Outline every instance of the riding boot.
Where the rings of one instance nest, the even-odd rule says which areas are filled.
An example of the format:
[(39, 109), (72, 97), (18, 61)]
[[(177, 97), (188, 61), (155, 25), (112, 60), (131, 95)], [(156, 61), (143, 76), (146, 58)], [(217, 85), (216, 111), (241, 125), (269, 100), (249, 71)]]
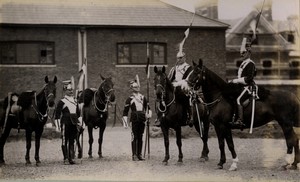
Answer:
[(69, 144), (69, 154), (68, 158), (69, 162), (71, 165), (76, 163), (75, 162), (73, 159), (75, 158), (74, 144)]
[(186, 123), (190, 126), (188, 127), (193, 127), (194, 122), (193, 119), (193, 108), (194, 107), (190, 106), (188, 108), (188, 116), (189, 114), (188, 119), (188, 123)]
[(138, 155), (137, 153), (138, 160), (142, 161), (146, 160), (142, 157), (142, 150), (143, 142), (140, 138), (140, 140), (138, 140)]
[(136, 139), (133, 139), (132, 143), (131, 141), (132, 153), (132, 159), (133, 161), (137, 161), (138, 160), (137, 153), (137, 144)]
[(241, 105), (237, 105), (238, 114), (237, 119), (234, 123), (235, 126), (238, 126), (242, 128), (246, 125), (243, 123), (243, 106)]
[(61, 146), (64, 160), (64, 164), (66, 164), (68, 160), (68, 154), (67, 147), (63, 145)]

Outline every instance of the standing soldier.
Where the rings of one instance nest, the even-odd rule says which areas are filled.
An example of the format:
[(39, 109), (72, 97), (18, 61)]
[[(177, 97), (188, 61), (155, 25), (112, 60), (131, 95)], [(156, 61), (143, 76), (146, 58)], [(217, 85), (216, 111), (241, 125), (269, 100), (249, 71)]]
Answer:
[(75, 151), (74, 147), (75, 139), (77, 135), (77, 126), (79, 122), (78, 119), (80, 112), (75, 101), (73, 93), (74, 85), (71, 80), (66, 80), (68, 81), (63, 81), (63, 90), (65, 93), (64, 98), (63, 98), (59, 101), (57, 105), (55, 119), (56, 119), (56, 123), (59, 127), (60, 126), (62, 142), (61, 148), (63, 153), (64, 161), (65, 165), (68, 161), (69, 163), (70, 164), (75, 164), (75, 161), (73, 160), (75, 156)]
[(243, 38), (243, 39), (240, 51), (242, 62), (238, 70), (238, 74), (236, 79), (231, 80), (230, 83), (236, 85), (236, 87), (233, 86), (232, 88), (236, 88), (236, 92), (238, 92), (237, 103), (237, 111), (238, 116), (236, 120), (231, 123), (231, 124), (235, 126), (242, 127), (241, 128), (245, 126), (243, 122), (243, 108), (242, 104), (246, 98), (243, 96), (247, 95), (248, 85), (254, 86), (255, 85), (254, 78), (256, 75), (256, 70), (255, 63), (250, 59), (251, 53), (251, 38), (245, 38), (247, 37)]
[(140, 86), (139, 82), (138, 75), (136, 75), (136, 80), (130, 81), (130, 89), (132, 90), (132, 94), (126, 100), (123, 112), (123, 116), (122, 118), (124, 127), (127, 128), (128, 126), (128, 113), (130, 108), (131, 110), (130, 120), (132, 127), (132, 139), (131, 143), (132, 151), (132, 159), (133, 161), (144, 160), (142, 157), (143, 135), (144, 132), (146, 119), (150, 118), (152, 117), (152, 113), (147, 103), (147, 100), (145, 96), (140, 93)]

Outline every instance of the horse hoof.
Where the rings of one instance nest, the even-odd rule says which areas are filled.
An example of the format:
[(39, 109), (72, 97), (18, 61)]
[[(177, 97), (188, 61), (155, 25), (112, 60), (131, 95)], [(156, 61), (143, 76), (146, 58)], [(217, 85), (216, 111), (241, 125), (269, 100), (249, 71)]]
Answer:
[(100, 160), (102, 158), (104, 158), (102, 154), (100, 154), (99, 156)]
[(30, 165), (32, 163), (30, 161), (26, 161), (26, 165)]
[(237, 169), (237, 167), (232, 167), (232, 165), (229, 169), (229, 171), (236, 171)]
[(163, 163), (163, 165), (167, 166), (168, 165), (168, 161), (163, 160), (165, 161), (161, 162)]
[(36, 162), (36, 166), (40, 166), (41, 164), (41, 162)]
[(180, 163), (178, 164), (183, 163), (183, 160), (182, 159), (178, 159), (177, 163)]
[(217, 168), (218, 169), (223, 169), (223, 166), (222, 165), (218, 165)]
[(89, 159), (92, 159), (94, 157), (91, 155), (89, 155)]
[(4, 166), (5, 165), (5, 161), (3, 160), (4, 161), (0, 161), (0, 166)]
[(297, 169), (297, 165), (294, 165), (292, 164), (289, 169), (292, 170), (296, 170)]
[(209, 160), (209, 158), (207, 157), (200, 157), (200, 161), (199, 159), (200, 162), (205, 162)]

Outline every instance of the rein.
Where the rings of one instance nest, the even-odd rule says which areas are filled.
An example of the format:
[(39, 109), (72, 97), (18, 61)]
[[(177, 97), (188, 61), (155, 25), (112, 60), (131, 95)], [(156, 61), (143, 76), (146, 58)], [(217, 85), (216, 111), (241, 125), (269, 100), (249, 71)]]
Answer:
[[(47, 105), (46, 103), (47, 108), (46, 109), (46, 113), (43, 115), (39, 110), (37, 100), (37, 95), (35, 91), (34, 95), (34, 99), (36, 108), (35, 106), (34, 108), (34, 105), (31, 105), (31, 106), (35, 111), (38, 116), (39, 116), (38, 119), (42, 122), (44, 118), (48, 117), (48, 110), (49, 112), (51, 108), (48, 105), (47, 99), (51, 96), (55, 94), (51, 93), (47, 96), (45, 96), (46, 100)], [(44, 86), (38, 95), (44, 91), (45, 87), (46, 86)], [(53, 114), (52, 118), (49, 119), (52, 119), (54, 118), (54, 111)], [(54, 106), (53, 108), (55, 108)]]
[[(160, 106), (157, 106), (157, 108), (160, 112), (164, 113), (166, 112), (168, 107), (172, 104), (174, 103), (175, 99), (175, 89), (173, 89), (173, 97), (171, 101), (170, 101), (167, 105), (163, 99), (163, 96), (162, 96), (161, 101), (160, 101), (163, 106), (163, 109), (160, 108)], [(164, 95), (165, 91), (164, 87), (160, 84), (156, 85), (160, 87), (163, 89), (163, 93), (162, 95)]]

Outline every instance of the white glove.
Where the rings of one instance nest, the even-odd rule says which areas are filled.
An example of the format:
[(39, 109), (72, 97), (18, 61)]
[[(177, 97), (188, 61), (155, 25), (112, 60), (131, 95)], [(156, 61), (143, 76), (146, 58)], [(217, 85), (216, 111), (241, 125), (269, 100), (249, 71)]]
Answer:
[(56, 119), (55, 122), (56, 131), (59, 132), (60, 132), (61, 128), (60, 127), (60, 119)]
[(150, 110), (148, 110), (148, 113), (147, 111), (145, 115), (147, 119), (153, 118), (152, 117), (152, 111)]
[(172, 82), (173, 87), (177, 87), (179, 85), (178, 82)]
[(123, 116), (122, 118), (123, 126), (124, 128), (128, 128), (128, 117), (127, 116)]
[(189, 88), (188, 84), (186, 80), (182, 80), (181, 82), (180, 80), (181, 85), (181, 89), (186, 91), (190, 90), (190, 86)]

